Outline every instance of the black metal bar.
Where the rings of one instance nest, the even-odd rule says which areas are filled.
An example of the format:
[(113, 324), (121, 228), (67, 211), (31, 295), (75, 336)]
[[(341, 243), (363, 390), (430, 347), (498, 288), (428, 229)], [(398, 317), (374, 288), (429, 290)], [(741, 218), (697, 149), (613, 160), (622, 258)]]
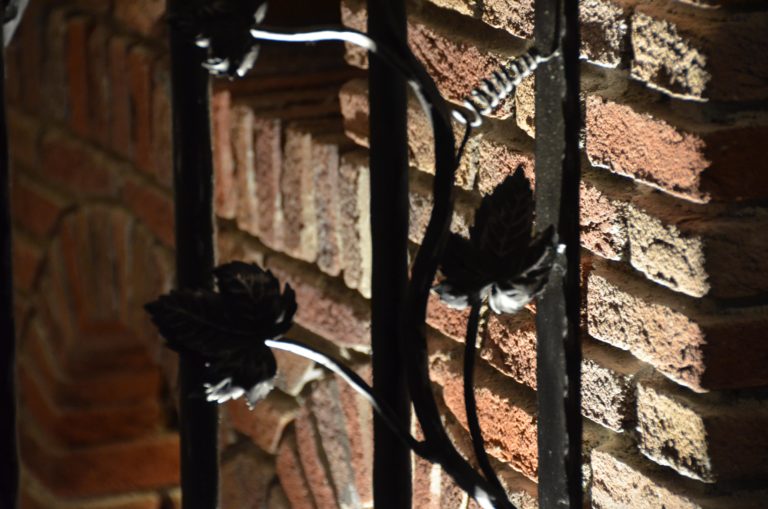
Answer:
[[(4, 48), (0, 47), (0, 276), (0, 361), (0, 459), (0, 508), (11, 508), (16, 507), (18, 491), (19, 470), (16, 425), (15, 382), (15, 335), (13, 291), (12, 244), (12, 228), (10, 210), (10, 163), (8, 151), (8, 138), (4, 96), (5, 82)], [(4, 19), (3, 3), (0, 3), (0, 20)]]
[[(195, 46), (190, 37), (171, 23), (170, 36), (172, 83), (173, 123), (177, 283), (182, 288), (213, 288), (212, 270), (214, 265), (213, 175), (209, 101), (210, 89), (208, 73), (201, 65), (206, 55), (205, 51)], [(181, 449), (181, 478), (182, 500), (184, 509), (216, 509), (218, 505), (218, 414), (216, 404), (205, 401), (202, 385), (207, 382), (204, 363), (201, 359), (181, 355), (179, 361), (179, 402)], [(173, 14), (189, 7), (187, 0), (171, 0), (168, 10)]]
[[(371, 55), (370, 62), (370, 161), (372, 256), (372, 349), (373, 389), (378, 398), (394, 411), (397, 424), (408, 430), (410, 423), (410, 403), (400, 345), (398, 325), (407, 288), (408, 195), (407, 104), (406, 84), (401, 76), (385, 63)], [(411, 462), (409, 450), (377, 415), (374, 421), (374, 444), (373, 489), (375, 507), (397, 508), (411, 508)], [(371, 36), (387, 44), (395, 45), (406, 38), (406, 14), (403, 0), (368, 0), (368, 30)]]
[(579, 98), (578, 11), (577, 2), (570, 0), (535, 0), (535, 36), (537, 49), (543, 56), (559, 51), (554, 57), (536, 70), (536, 227), (540, 231), (554, 224), (560, 241), (567, 249), (559, 253), (547, 287), (537, 303), (538, 446), (539, 454), (539, 504), (541, 509), (582, 508), (580, 387), (579, 298), (579, 188), (580, 177), (578, 140), (580, 124)]

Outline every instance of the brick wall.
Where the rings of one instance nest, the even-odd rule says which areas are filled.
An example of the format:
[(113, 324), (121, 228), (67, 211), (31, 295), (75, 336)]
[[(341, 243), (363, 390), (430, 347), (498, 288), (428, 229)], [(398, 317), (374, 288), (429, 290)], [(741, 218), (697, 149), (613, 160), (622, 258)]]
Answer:
[[(582, 201), (583, 282), (585, 287), (583, 368), (584, 472), (590, 503), (594, 508), (761, 508), (768, 499), (768, 443), (764, 429), (768, 423), (767, 265), (768, 159), (760, 144), (768, 134), (768, 12), (758, 0), (585, 0), (581, 2), (584, 130)], [(170, 182), (169, 73), (160, 0), (34, 0), (8, 55), (8, 101), (14, 168), (15, 262), (19, 327), (24, 508), (166, 508), (178, 503), (178, 442), (173, 430), (174, 356), (164, 353), (140, 306), (171, 285), (173, 234)], [(366, 54), (352, 48), (324, 44), (313, 48), (266, 46), (249, 80), (216, 83), (213, 100), (219, 259), (257, 260), (295, 288), (299, 307), (292, 335), (349, 361), (365, 377), (369, 376), (370, 248)], [(238, 401), (222, 408), (222, 507), (370, 508), (371, 410), (338, 379), (289, 354), (279, 354), (278, 388), (251, 413)], [(536, 507), (535, 309), (510, 317), (483, 313), (476, 393), (488, 448), (514, 501), (522, 508)], [(531, 0), (412, 0), (409, 31), (412, 46), (448, 99), (459, 100), (503, 59), (521, 52), (532, 36), (533, 8)], [(529, 78), (512, 98), (471, 140), (457, 179), (456, 231), (466, 231), (478, 202), (519, 165), (535, 181), (533, 82)], [(429, 309), (431, 374), (451, 438), (469, 455), (459, 372), (466, 314), (448, 310), (434, 298)], [(417, 248), (431, 207), (431, 144), (427, 123), (414, 102), (409, 109), (411, 172), (410, 239)], [(273, 22), (340, 21), (364, 29), (365, 9), (360, 0), (273, 3)], [(436, 509), (476, 507), (438, 468), (416, 460), (414, 491), (419, 504)]]

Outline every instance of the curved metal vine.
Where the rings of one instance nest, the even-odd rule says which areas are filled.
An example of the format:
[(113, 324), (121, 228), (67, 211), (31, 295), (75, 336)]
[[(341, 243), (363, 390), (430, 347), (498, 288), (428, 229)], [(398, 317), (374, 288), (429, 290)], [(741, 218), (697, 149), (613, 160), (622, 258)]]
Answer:
[[(363, 47), (402, 74), (418, 98), (432, 125), (435, 148), (434, 208), (414, 262), (401, 324), (401, 349), (406, 355), (408, 385), (413, 405), (424, 436), (421, 442), (395, 424), (391, 411), (374, 397), (371, 388), (348, 367), (308, 346), (282, 337), (291, 325), (296, 306), (293, 292), (287, 284), (281, 294), (278, 279), (255, 265), (234, 261), (215, 270), (219, 291), (175, 291), (146, 306), (170, 349), (202, 357), (208, 364), (213, 382), (203, 388), (208, 400), (222, 402), (244, 396), (251, 406), (267, 393), (277, 368), (270, 348), (284, 350), (309, 358), (335, 372), (365, 397), (396, 435), (415, 453), (442, 466), (448, 474), (484, 508), (514, 509), (486, 454), (474, 401), (473, 372), (480, 303), (486, 298), (493, 312), (516, 313), (541, 291), (553, 263), (556, 240), (550, 229), (533, 239), (532, 196), (527, 182), (519, 170), (482, 203), (467, 240), (449, 231), (454, 208), (453, 192), (456, 169), (472, 129), (545, 58), (529, 51), (517, 62), (511, 62), (482, 83), (462, 107), (449, 105), (404, 39), (386, 47), (362, 32), (336, 27), (320, 27), (302, 31), (262, 27), (266, 3), (262, 0), (191, 2), (189, 11), (172, 19), (187, 31), (209, 55), (204, 65), (215, 76), (241, 77), (255, 64), (259, 40), (305, 43), (342, 40)], [(463, 458), (447, 436), (434, 396), (430, 379), (425, 325), (427, 302), (439, 268), (444, 278), (434, 289), (450, 307), (472, 307), (467, 333), (465, 356), (465, 400), (469, 429), (482, 475)], [(464, 137), (457, 151), (452, 124), (454, 118), (467, 126)]]

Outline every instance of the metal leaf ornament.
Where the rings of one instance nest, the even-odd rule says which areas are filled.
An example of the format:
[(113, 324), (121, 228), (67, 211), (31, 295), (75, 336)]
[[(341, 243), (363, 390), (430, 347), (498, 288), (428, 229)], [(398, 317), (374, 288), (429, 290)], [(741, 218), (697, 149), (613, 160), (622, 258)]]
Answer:
[(203, 65), (213, 76), (235, 78), (244, 76), (253, 66), (257, 59), (260, 47), (250, 35), (250, 29), (263, 22), (267, 11), (267, 4), (265, 0), (191, 0), (182, 13), (175, 13), (171, 18), (171, 22), (177, 23), (180, 28), (194, 37), (197, 46), (208, 49), (208, 57)]
[(536, 236), (532, 236), (534, 207), (532, 191), (522, 171), (519, 167), (513, 175), (506, 178), (482, 203), (476, 214), (474, 225), (470, 229), (469, 240), (454, 233), (449, 237), (441, 263), (441, 271), (445, 279), (434, 288), (443, 302), (455, 309), (462, 309), (487, 297), (491, 309), (496, 313), (514, 313), (520, 310), (540, 294), (546, 283), (555, 258), (556, 241), (553, 228), (549, 228)]
[(255, 264), (232, 262), (214, 269), (218, 292), (207, 290), (174, 290), (145, 306), (169, 348), (181, 354), (198, 356), (206, 362), (212, 383), (205, 386), (207, 400), (221, 403), (244, 396), (250, 407), (270, 393), (277, 366), (271, 350), (264, 344), (266, 340), (280, 337), (290, 328), (297, 308), (293, 291), (287, 283), (281, 295), (279, 282), (270, 271), (265, 271)]

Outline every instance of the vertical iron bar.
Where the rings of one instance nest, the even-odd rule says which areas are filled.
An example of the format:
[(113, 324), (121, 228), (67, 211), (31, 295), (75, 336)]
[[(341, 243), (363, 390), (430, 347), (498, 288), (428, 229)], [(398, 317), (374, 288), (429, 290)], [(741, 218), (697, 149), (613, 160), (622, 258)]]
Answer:
[[(12, 244), (12, 228), (10, 210), (10, 166), (5, 108), (5, 84), (4, 45), (0, 50), (0, 279), (0, 294), (0, 508), (16, 508), (18, 491), (19, 467), (17, 445), (15, 392), (15, 335), (13, 291)], [(4, 3), (0, 2), (0, 23), (4, 18)]]
[[(209, 101), (210, 89), (208, 72), (201, 66), (206, 52), (195, 46), (192, 40), (172, 24), (170, 30), (172, 84), (175, 223), (176, 241), (177, 285), (182, 288), (213, 288), (212, 271), (214, 264), (213, 175)], [(181, 449), (181, 480), (183, 509), (216, 509), (218, 505), (218, 416), (216, 404), (205, 401), (202, 385), (207, 382), (203, 360), (182, 355), (179, 359), (179, 405)], [(168, 9), (172, 14), (189, 8), (187, 0), (170, 0)]]
[[(370, 54), (370, 162), (372, 257), (372, 350), (373, 388), (376, 395), (393, 409), (399, 424), (406, 430), (410, 424), (410, 403), (398, 337), (398, 321), (402, 319), (402, 308), (407, 288), (408, 194), (407, 106), (406, 84), (402, 77)], [(374, 421), (374, 507), (398, 509), (411, 508), (411, 483), (410, 452), (377, 416)], [(406, 14), (403, 0), (368, 0), (368, 30), (371, 36), (394, 47), (394, 40), (406, 38)]]
[(536, 70), (536, 207), (537, 229), (542, 230), (554, 224), (561, 243), (566, 246), (565, 252), (559, 254), (548, 285), (537, 303), (538, 448), (539, 452), (539, 502), (541, 509), (582, 508), (580, 386), (579, 299), (579, 186), (580, 178), (578, 138), (580, 128), (578, 6), (574, 0), (535, 0), (535, 35), (537, 50), (544, 56), (558, 49), (559, 53)]

